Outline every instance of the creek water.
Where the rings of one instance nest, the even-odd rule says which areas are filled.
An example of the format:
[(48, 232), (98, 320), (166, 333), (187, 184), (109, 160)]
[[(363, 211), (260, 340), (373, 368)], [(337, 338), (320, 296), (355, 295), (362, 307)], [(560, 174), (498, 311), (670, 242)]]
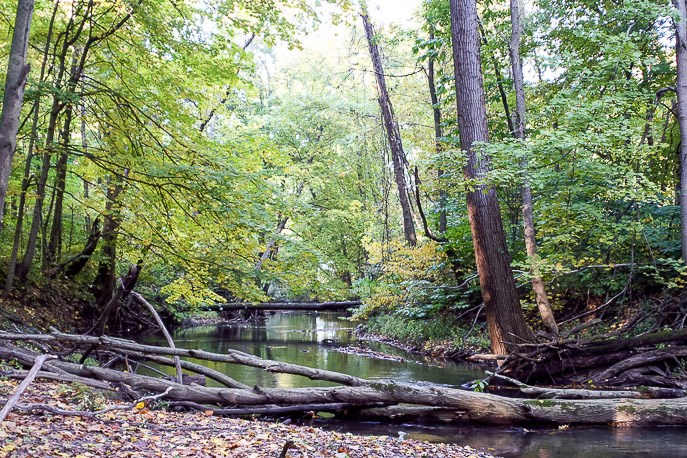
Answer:
[[(177, 329), (173, 334), (176, 346), (224, 353), (228, 349), (235, 349), (264, 358), (342, 372), (369, 379), (391, 378), (395, 380), (456, 386), (483, 377), (483, 369), (479, 367), (436, 360), (411, 354), (382, 343), (357, 340), (353, 330), (355, 323), (339, 318), (337, 313), (322, 313), (282, 312), (270, 316), (267, 322), (252, 325), (238, 324), (208, 325)], [(687, 428), (626, 429), (622, 428), (571, 428), (564, 430), (534, 428), (525, 434), (521, 429), (442, 425), (396, 424), (342, 421), (323, 417), (314, 421), (316, 426), (344, 432), (397, 436), (401, 431), (408, 438), (440, 442), (453, 442), (489, 450), (493, 454), (506, 457), (539, 457), (543, 458), (564, 457), (687, 457)], [(245, 384), (272, 387), (327, 386), (332, 384), (289, 374), (271, 374), (258, 369), (229, 364), (204, 362), (210, 367), (226, 374)], [(164, 339), (156, 334), (139, 337), (140, 342), (165, 345)], [(173, 375), (173, 368), (157, 367), (161, 371)]]

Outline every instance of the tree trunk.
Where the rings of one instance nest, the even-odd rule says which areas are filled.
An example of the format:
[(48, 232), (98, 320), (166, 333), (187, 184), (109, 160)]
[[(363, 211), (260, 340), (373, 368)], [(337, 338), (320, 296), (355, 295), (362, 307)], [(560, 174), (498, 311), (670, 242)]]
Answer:
[[(525, 172), (522, 193), (522, 207), (525, 243), (527, 255), (531, 263), (532, 287), (540, 314), (545, 327), (556, 336), (559, 334), (557, 325), (548, 298), (543, 280), (537, 266), (537, 246), (533, 216), (533, 204), (531, 188), (529, 184), (528, 167), (528, 159), (525, 155), (521, 162), (521, 166)], [(511, 26), (510, 55), (513, 79), (516, 97), (516, 103), (515, 122), (513, 128), (514, 137), (524, 141), (526, 135), (526, 109), (524, 89), (524, 79), (520, 51), (523, 22), (524, 8), (522, 0), (511, 0), (510, 4), (511, 20)]]
[(495, 354), (506, 354), (518, 344), (533, 341), (533, 335), (526, 323), (520, 305), (513, 277), (495, 189), (484, 182), (490, 169), (490, 160), (479, 143), (489, 142), (481, 65), (477, 10), (475, 0), (450, 0), (454, 65), (457, 95), (457, 108), (461, 147), (467, 155), (467, 162), (464, 173), (470, 189), (467, 193), (467, 205), (476, 261), (493, 350)]
[[(115, 289), (116, 275), (116, 249), (118, 232), (121, 223), (120, 214), (121, 209), (118, 200), (119, 196), (123, 190), (123, 185), (120, 181), (112, 182), (116, 179), (110, 179), (108, 183), (106, 207), (104, 215), (104, 223), (101, 237), (102, 241), (101, 248), (103, 254), (103, 258), (100, 263), (96, 277), (93, 283), (94, 294), (99, 305), (104, 305), (109, 301)], [(123, 176), (128, 175), (128, 169)]]
[(0, 117), (0, 229), (4, 221), (4, 206), (14, 153), (16, 148), (17, 134), (23, 99), (24, 89), (30, 68), (26, 61), (31, 21), (34, 7), (34, 0), (19, 0), (17, 10), (7, 70), (2, 109)]
[(679, 13), (679, 20), (675, 22), (676, 32), (676, 51), (677, 81), (676, 88), (678, 103), (678, 119), (680, 130), (679, 160), (680, 166), (679, 187), (680, 205), (682, 250), (683, 262), (687, 263), (687, 5), (685, 0), (674, 0), (674, 4)]
[(405, 174), (406, 159), (402, 144), (400, 132), (389, 96), (385, 79), (379, 48), (377, 44), (372, 25), (367, 14), (366, 8), (363, 3), (361, 14), (366, 35), (370, 54), (379, 92), (379, 103), (392, 157), (395, 179), (397, 186), (402, 212), (404, 233), (407, 243), (413, 247), (418, 243), (411, 211), (410, 201)]
[[(26, 210), (26, 197), (30, 183), (31, 173), (31, 168), (37, 137), (41, 97), (38, 95), (33, 108), (33, 113), (32, 128), (29, 143), (28, 151), (26, 157), (21, 192), (19, 200), (19, 205), (12, 250), (3, 292), (3, 298), (8, 298), (13, 284), (19, 251), (21, 237), (23, 229), (23, 221)], [(43, 56), (39, 79), (40, 83), (44, 83), (48, 57), (54, 28), (54, 24), (59, 5), (59, 0), (56, 0), (52, 13), (48, 29), (46, 41), (43, 51)]]
[(94, 253), (101, 236), (101, 232), (99, 226), (99, 218), (97, 218), (92, 224), (87, 241), (82, 251), (71, 259), (59, 266), (54, 276), (56, 276), (62, 273), (68, 278), (73, 278), (81, 272), (90, 259), (92, 254)]
[(64, 125), (62, 133), (62, 147), (56, 164), (56, 168), (53, 218), (48, 245), (46, 251), (46, 255), (43, 261), (43, 271), (46, 272), (57, 259), (61, 253), (62, 239), (62, 228), (63, 206), (66, 181), (69, 141), (71, 133), (72, 111), (71, 105), (66, 108)]
[[(427, 74), (430, 97), (432, 108), (435, 136), (435, 146), (437, 154), (443, 151), (442, 145), (442, 140), (443, 135), (441, 121), (441, 110), (440, 110), (435, 81), (436, 74), (434, 64), (435, 60), (431, 52), (428, 58), (428, 67)], [(446, 194), (444, 190), (440, 188), (439, 195), (440, 208), (439, 219), (439, 232), (442, 236), (446, 233), (447, 225), (446, 198)], [(430, 25), (430, 31), (429, 36), (430, 40), (434, 40), (434, 30)], [(443, 177), (444, 171), (440, 169), (437, 173), (439, 180)]]

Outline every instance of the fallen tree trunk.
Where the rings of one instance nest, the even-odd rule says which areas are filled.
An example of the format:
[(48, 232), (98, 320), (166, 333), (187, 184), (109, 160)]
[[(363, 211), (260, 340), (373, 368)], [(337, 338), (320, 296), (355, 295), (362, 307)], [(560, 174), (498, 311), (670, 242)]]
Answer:
[(227, 303), (201, 307), (200, 309), (204, 311), (241, 311), (245, 310), (249, 311), (253, 310), (274, 311), (344, 311), (361, 305), (362, 301), (339, 301), (337, 302), (275, 302), (253, 303)]
[[(634, 426), (657, 425), (687, 425), (687, 398), (659, 399), (518, 399), (439, 386), (418, 385), (387, 380), (368, 380), (300, 366), (263, 360), (240, 352), (230, 351), (229, 356), (187, 349), (145, 346), (121, 339), (101, 338), (54, 333), (50, 335), (28, 335), (0, 333), (0, 340), (35, 340), (52, 344), (59, 340), (78, 344), (84, 347), (95, 345), (112, 350), (158, 351), (171, 356), (190, 356), (249, 365), (271, 371), (318, 377), (324, 380), (337, 380), (350, 385), (324, 388), (221, 388), (181, 385), (172, 381), (99, 367), (91, 367), (64, 361), (53, 361), (44, 363), (44, 370), (104, 381), (123, 387), (134, 393), (139, 392), (165, 393), (164, 399), (171, 402), (189, 402), (201, 405), (226, 408), (228, 412), (267, 412), (271, 409), (282, 409), (290, 412), (316, 409), (337, 412), (357, 411), (356, 417), (365, 417), (367, 410), (376, 415), (426, 414), (436, 412), (453, 421), (492, 424), (527, 424), (538, 423), (558, 425), (568, 424), (575, 425), (609, 424)], [(3, 343), (0, 347), (0, 358), (15, 359), (25, 365), (31, 365), (37, 356), (35, 352)], [(567, 395), (562, 389), (560, 395)]]

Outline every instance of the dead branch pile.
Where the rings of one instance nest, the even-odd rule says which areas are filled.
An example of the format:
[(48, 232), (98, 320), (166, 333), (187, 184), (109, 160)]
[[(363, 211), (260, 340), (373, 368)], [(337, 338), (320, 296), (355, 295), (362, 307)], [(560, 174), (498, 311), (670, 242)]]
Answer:
[[(531, 394), (535, 399), (516, 399), (441, 386), (421, 385), (385, 380), (367, 380), (345, 374), (263, 359), (234, 350), (221, 354), (191, 349), (143, 345), (124, 339), (67, 334), (54, 331), (49, 334), (0, 333), (0, 358), (17, 361), (26, 367), (32, 366), (40, 354), (48, 353), (59, 357), (44, 362), (36, 377), (55, 378), (102, 386), (104, 382), (111, 388), (136, 400), (146, 393), (159, 394), (170, 404), (215, 411), (222, 414), (239, 415), (257, 414), (278, 415), (290, 412), (328, 411), (357, 418), (367, 417), (402, 419), (425, 416), (446, 421), (497, 424), (529, 424), (533, 423), (562, 424), (687, 425), (687, 399), (682, 391), (654, 392), (639, 390), (608, 391), (580, 390), (551, 390)], [(202, 365), (182, 360), (184, 369), (201, 374), (218, 382), (223, 387), (207, 387), (194, 384), (186, 385), (165, 379), (141, 375), (111, 368), (115, 361), (151, 361), (174, 366), (174, 357), (190, 357), (195, 359), (246, 365), (272, 372), (286, 373), (329, 382), (338, 386), (323, 388), (295, 388), (291, 389), (251, 387)], [(68, 361), (69, 354), (95, 347), (93, 355), (110, 363), (100, 366), (89, 366)], [(667, 395), (671, 398), (655, 399)]]
[(687, 389), (687, 377), (685, 370), (687, 359), (687, 329), (661, 331), (629, 338), (610, 337), (606, 335), (587, 339), (568, 339), (521, 346), (520, 350), (510, 355), (499, 368), (499, 373), (522, 382), (533, 384), (602, 386), (609, 387), (659, 387), (679, 389)]

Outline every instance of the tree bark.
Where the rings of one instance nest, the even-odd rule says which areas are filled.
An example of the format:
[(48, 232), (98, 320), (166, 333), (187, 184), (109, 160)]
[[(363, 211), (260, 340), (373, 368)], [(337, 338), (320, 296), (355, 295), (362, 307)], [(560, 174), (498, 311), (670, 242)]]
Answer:
[(4, 221), (4, 206), (13, 159), (16, 148), (17, 135), (25, 85), (30, 68), (26, 61), (31, 22), (34, 6), (34, 0), (19, 0), (16, 15), (7, 70), (2, 109), (0, 116), (0, 229)]
[(99, 218), (97, 218), (92, 223), (88, 238), (82, 251), (71, 259), (59, 266), (58, 271), (55, 276), (61, 272), (68, 278), (73, 278), (80, 273), (89, 261), (91, 256), (96, 250), (101, 234), (99, 226)]
[(382, 115), (384, 127), (386, 131), (392, 158), (395, 179), (398, 191), (402, 212), (404, 235), (408, 244), (414, 246), (418, 243), (411, 211), (410, 199), (405, 175), (406, 167), (406, 158), (398, 125), (388, 93), (380, 54), (373, 28), (368, 16), (366, 7), (363, 3), (361, 10), (361, 14), (379, 93), (379, 103)]
[[(556, 337), (559, 333), (558, 328), (546, 291), (543, 279), (536, 264), (538, 259), (537, 252), (537, 246), (533, 216), (533, 202), (528, 173), (528, 159), (525, 155), (520, 163), (525, 173), (522, 191), (522, 207), (525, 243), (527, 255), (531, 263), (532, 287), (539, 313), (546, 328)], [(510, 55), (513, 79), (516, 97), (516, 108), (513, 132), (516, 138), (522, 140), (526, 139), (526, 108), (524, 88), (524, 78), (520, 53), (522, 31), (523, 25), (524, 6), (522, 0), (510, 0), (511, 26)]]
[(679, 187), (681, 226), (682, 256), (683, 262), (687, 263), (687, 5), (685, 0), (674, 0), (674, 5), (679, 13), (679, 20), (675, 22), (676, 38), (676, 51), (677, 81), (676, 88), (678, 103), (677, 102), (678, 120), (680, 131), (679, 161), (680, 165)]
[(72, 111), (73, 110), (71, 105), (66, 108), (65, 119), (63, 129), (61, 134), (62, 140), (61, 150), (56, 165), (55, 186), (53, 204), (54, 205), (52, 223), (50, 230), (50, 237), (43, 261), (43, 271), (46, 272), (58, 258), (61, 253), (62, 241), (62, 226), (63, 208), (68, 158), (68, 150), (71, 133)]
[(450, 0), (455, 79), (456, 83), (458, 123), (462, 150), (467, 154), (467, 162), (464, 172), (468, 182), (467, 205), (475, 255), (492, 347), (494, 354), (507, 354), (518, 344), (533, 341), (533, 334), (525, 322), (512, 273), (495, 187), (485, 183), (490, 167), (490, 159), (484, 151), (482, 144), (489, 142), (481, 65), (477, 10), (475, 0)]

